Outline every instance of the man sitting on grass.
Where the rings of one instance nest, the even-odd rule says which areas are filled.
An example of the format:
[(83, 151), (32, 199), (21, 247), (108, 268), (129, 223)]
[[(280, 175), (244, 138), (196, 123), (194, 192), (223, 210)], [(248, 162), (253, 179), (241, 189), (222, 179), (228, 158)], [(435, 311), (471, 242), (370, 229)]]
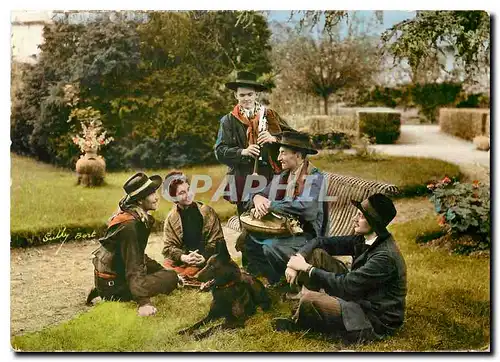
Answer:
[(119, 203), (119, 211), (110, 218), (105, 236), (99, 240), (102, 246), (94, 252), (94, 261), (95, 287), (87, 298), (87, 304), (91, 303), (92, 299), (98, 296), (104, 299), (128, 301), (134, 300), (139, 304), (138, 312), (139, 316), (148, 316), (156, 314), (156, 309), (151, 303), (150, 298), (158, 294), (169, 294), (182, 282), (174, 271), (164, 269), (161, 265), (147, 256), (145, 250), (154, 219), (148, 212), (157, 209), (159, 205), (159, 196), (156, 191), (162, 184), (162, 176), (154, 175), (149, 178), (143, 173), (137, 173), (126, 181), (123, 187), (127, 195)]
[(191, 278), (204, 266), (207, 259), (217, 251), (217, 243), (225, 243), (224, 237), (220, 221), (214, 209), (200, 202), (193, 201), (193, 195), (189, 189), (189, 184), (185, 175), (179, 171), (172, 171), (165, 177), (164, 192), (168, 194), (175, 204), (165, 220), (164, 227), (164, 244), (163, 253), (165, 257), (164, 266), (168, 269), (173, 269), (183, 277), (186, 285), (197, 286), (202, 284)]
[[(396, 215), (396, 210), (391, 200), (382, 194), (376, 194), (361, 202), (351, 201), (359, 209), (353, 223), (356, 235), (324, 238), (317, 238), (308, 243), (295, 255), (290, 258), (285, 273), (288, 282), (293, 283), (297, 282), (304, 285), (298, 308), (291, 319), (278, 318), (273, 321), (274, 329), (281, 330), (313, 329), (317, 331), (337, 333), (351, 341), (373, 340), (395, 332), (403, 323), (405, 310), (406, 286), (406, 265), (398, 246), (386, 227)], [(331, 255), (353, 255), (352, 269), (349, 273), (343, 264)], [(311, 291), (323, 289), (326, 293)]]

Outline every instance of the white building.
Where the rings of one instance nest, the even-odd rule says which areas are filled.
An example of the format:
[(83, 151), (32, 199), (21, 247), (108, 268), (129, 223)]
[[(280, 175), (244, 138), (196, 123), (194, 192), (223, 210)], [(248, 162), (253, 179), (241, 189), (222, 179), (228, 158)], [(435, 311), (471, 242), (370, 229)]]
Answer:
[(17, 10), (15, 11), (11, 11), (11, 52), (13, 60), (24, 63), (32, 63), (36, 62), (36, 56), (39, 54), (40, 50), (38, 46), (43, 43), (43, 26), (52, 22), (52, 11), (47, 11)]

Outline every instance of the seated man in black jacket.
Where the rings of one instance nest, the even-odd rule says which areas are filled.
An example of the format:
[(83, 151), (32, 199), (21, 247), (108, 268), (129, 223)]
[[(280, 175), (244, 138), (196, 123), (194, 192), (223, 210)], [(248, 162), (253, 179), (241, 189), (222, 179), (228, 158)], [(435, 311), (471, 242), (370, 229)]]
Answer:
[[(361, 202), (351, 201), (359, 209), (354, 221), (355, 235), (313, 239), (302, 247), (298, 253), (290, 258), (285, 274), (288, 282), (293, 283), (298, 281), (305, 286), (299, 305), (292, 319), (277, 318), (273, 322), (275, 330), (294, 330), (302, 328), (337, 333), (352, 341), (370, 340), (377, 339), (392, 333), (403, 324), (405, 310), (406, 286), (406, 267), (404, 259), (392, 235), (387, 231), (386, 227), (396, 215), (396, 210), (391, 200), (382, 194), (376, 194)], [(348, 271), (342, 263), (331, 255), (353, 255), (352, 271)], [(307, 289), (323, 290), (327, 293), (312, 291)]]

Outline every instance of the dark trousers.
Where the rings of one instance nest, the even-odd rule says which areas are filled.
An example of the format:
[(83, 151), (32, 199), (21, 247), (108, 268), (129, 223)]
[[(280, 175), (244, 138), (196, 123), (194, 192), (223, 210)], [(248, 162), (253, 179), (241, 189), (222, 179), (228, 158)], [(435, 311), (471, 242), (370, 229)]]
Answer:
[(245, 244), (245, 248), (242, 253), (247, 261), (247, 271), (254, 275), (262, 275), (266, 277), (271, 284), (279, 282), (285, 271), (288, 261), (293, 254), (297, 253), (300, 249), (311, 237), (309, 234), (296, 235), (290, 237), (276, 238), (272, 238), (261, 236), (257, 236), (248, 234)]
[[(147, 298), (162, 294), (170, 294), (173, 290), (177, 288), (178, 281), (178, 277), (176, 272), (172, 270), (167, 270), (163, 269), (155, 272), (146, 274), (144, 278), (143, 286), (147, 291)], [(101, 298), (105, 300), (112, 300), (129, 301), (135, 299), (130, 290), (126, 282), (126, 281), (118, 279), (106, 279), (95, 275), (95, 284)]]
[[(309, 278), (308, 274), (304, 272), (300, 272), (298, 278), (298, 283), (310, 290), (303, 293), (293, 317), (297, 324), (303, 328), (332, 334), (342, 339), (348, 343), (354, 343), (372, 340), (375, 338), (371, 329), (351, 331), (347, 331), (343, 322), (342, 315), (341, 301), (340, 299), (322, 292), (318, 292), (320, 286), (313, 283)], [(324, 249), (314, 249), (312, 255), (308, 259), (308, 263), (320, 269), (338, 274), (346, 274), (348, 270), (344, 263), (330, 255)]]

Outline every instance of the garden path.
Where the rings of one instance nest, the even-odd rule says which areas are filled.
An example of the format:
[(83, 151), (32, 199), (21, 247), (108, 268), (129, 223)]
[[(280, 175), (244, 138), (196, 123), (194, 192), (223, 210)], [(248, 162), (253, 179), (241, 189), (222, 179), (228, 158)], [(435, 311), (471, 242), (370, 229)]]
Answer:
[(473, 143), (447, 134), (440, 131), (439, 125), (401, 125), (401, 136), (395, 144), (389, 145), (373, 145), (368, 147), (377, 152), (396, 156), (429, 157), (439, 159), (457, 164), (461, 167), (461, 171), (471, 179), (476, 178), (482, 181), (489, 181), (490, 155), (490, 151), (482, 151), (476, 150)]

